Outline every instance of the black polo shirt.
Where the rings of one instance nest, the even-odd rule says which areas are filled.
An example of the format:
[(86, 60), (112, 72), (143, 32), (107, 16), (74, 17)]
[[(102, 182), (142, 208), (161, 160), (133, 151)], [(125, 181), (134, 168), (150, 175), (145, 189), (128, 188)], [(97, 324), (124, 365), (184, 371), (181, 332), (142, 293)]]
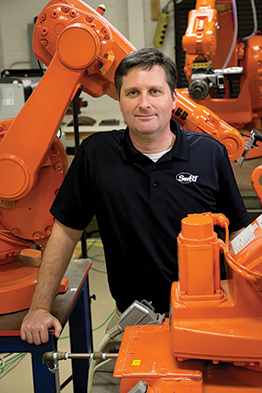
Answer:
[(199, 213), (209, 211), (216, 213), (224, 213), (229, 219), (231, 232), (240, 229), (248, 222), (248, 216), (238, 189), (235, 180), (225, 147), (210, 136), (182, 130), (176, 122), (171, 120), (171, 129), (177, 135), (173, 148), (155, 163), (134, 148), (130, 139), (128, 129), (94, 134), (83, 141), (52, 207), (51, 212), (62, 224), (75, 229), (84, 229), (95, 214), (97, 219), (105, 253), (110, 290), (120, 310), (124, 311), (135, 299), (152, 301), (157, 312), (168, 312), (171, 283), (178, 279), (177, 252), (177, 243), (176, 239), (181, 227), (181, 219), (191, 213)]

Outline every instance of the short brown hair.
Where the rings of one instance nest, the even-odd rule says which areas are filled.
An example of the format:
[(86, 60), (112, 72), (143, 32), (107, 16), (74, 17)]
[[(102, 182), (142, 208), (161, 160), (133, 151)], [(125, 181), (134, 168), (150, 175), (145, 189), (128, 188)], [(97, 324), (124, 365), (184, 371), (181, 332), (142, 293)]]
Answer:
[(177, 71), (176, 66), (172, 59), (167, 56), (158, 50), (154, 48), (143, 48), (129, 53), (122, 59), (117, 68), (115, 74), (115, 85), (117, 93), (119, 100), (123, 81), (123, 76), (127, 75), (129, 70), (133, 68), (140, 68), (146, 70), (150, 70), (153, 66), (157, 65), (161, 66), (164, 70), (166, 75), (166, 82), (168, 83), (172, 96), (177, 84)]

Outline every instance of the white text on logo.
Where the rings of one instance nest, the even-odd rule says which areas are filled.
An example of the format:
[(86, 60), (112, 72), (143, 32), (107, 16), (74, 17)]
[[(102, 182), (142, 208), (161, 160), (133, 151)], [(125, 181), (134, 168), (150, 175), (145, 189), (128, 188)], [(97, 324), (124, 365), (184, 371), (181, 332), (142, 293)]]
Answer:
[(177, 174), (176, 179), (176, 180), (183, 184), (188, 184), (192, 182), (197, 182), (199, 175), (193, 175), (189, 173), (185, 172), (184, 172)]

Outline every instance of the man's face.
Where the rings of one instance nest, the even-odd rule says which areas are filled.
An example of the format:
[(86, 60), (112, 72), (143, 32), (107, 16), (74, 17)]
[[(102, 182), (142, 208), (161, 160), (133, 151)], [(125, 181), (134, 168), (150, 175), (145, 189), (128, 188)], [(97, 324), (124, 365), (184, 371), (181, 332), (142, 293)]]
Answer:
[(119, 105), (125, 121), (129, 128), (131, 134), (139, 138), (149, 134), (159, 136), (166, 132), (170, 132), (170, 119), (172, 114), (172, 110), (176, 108), (176, 92), (172, 96), (169, 86), (166, 81), (166, 77), (164, 69), (160, 66), (156, 65), (150, 70), (145, 70), (138, 68), (130, 69), (127, 75), (123, 77), (123, 82), (120, 95)]

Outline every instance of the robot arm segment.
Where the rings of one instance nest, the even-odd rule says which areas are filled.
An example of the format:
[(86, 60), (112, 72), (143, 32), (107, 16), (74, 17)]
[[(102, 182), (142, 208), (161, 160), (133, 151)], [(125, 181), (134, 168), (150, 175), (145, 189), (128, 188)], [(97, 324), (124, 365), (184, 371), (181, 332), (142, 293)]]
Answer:
[(15, 119), (0, 121), (0, 211), (1, 219), (0, 264), (17, 259), (22, 248), (29, 248), (32, 241), (44, 246), (52, 228), (54, 220), (49, 211), (50, 207), (67, 169), (67, 158), (63, 145), (55, 136), (69, 104), (81, 84), (84, 91), (96, 97), (106, 94), (116, 99), (114, 84), (114, 72), (119, 62), (126, 54), (135, 49), (121, 34), (102, 17), (103, 9), (94, 10), (83, 2), (78, 0), (68, 1), (57, 1), (51, 0), (39, 15), (34, 29), (33, 44), (36, 57), (48, 67), (42, 79)]
[(34, 35), (34, 50), (38, 59), (49, 66), (44, 76), (32, 95), (10, 127), (0, 146), (0, 164), (1, 182), (0, 199), (7, 200), (17, 200), (27, 195), (36, 185), (39, 170), (45, 159), (46, 153), (51, 147), (55, 135), (69, 104), (80, 84), (84, 85), (83, 90), (94, 96), (99, 96), (106, 93), (116, 98), (113, 83), (114, 72), (117, 65), (116, 57), (120, 60), (127, 53), (135, 49), (113, 27), (111, 27), (100, 14), (79, 1), (58, 3), (52, 0), (43, 10), (36, 23)]
[(188, 130), (209, 134), (218, 140), (226, 146), (230, 161), (234, 161), (243, 154), (245, 147), (244, 140), (238, 131), (222, 120), (214, 113), (205, 107), (197, 104), (181, 93), (179, 89), (177, 91), (177, 107), (172, 116), (182, 127)]
[(217, 12), (215, 9), (215, 0), (197, 0), (196, 9), (189, 12), (188, 22), (188, 26), (185, 35), (182, 40), (183, 48), (187, 54), (192, 55), (196, 55), (202, 60), (207, 58), (209, 59), (216, 54), (216, 34), (218, 22), (217, 21)]
[[(68, 77), (70, 71), (66, 68), (62, 66), (58, 56), (54, 56), (52, 66), (47, 71), (34, 93), (29, 99), (11, 125), (0, 146), (0, 166), (1, 180), (0, 199), (7, 200), (17, 200), (25, 196), (33, 189), (36, 184), (38, 171), (46, 156), (47, 151), (50, 149), (56, 132), (66, 110), (69, 97), (71, 97), (74, 91), (82, 72), (78, 70)], [(59, 89), (54, 88), (54, 80), (61, 86)], [(60, 110), (56, 110), (59, 104)], [(48, 79), (50, 83), (45, 83)]]

